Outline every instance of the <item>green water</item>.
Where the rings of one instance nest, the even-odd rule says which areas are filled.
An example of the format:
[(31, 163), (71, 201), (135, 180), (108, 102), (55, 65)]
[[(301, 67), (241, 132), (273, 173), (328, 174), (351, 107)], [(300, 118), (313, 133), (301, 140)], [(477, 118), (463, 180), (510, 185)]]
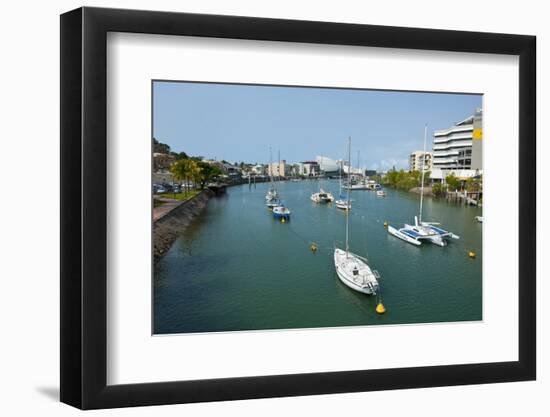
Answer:
[[(331, 205), (318, 205), (310, 201), (310, 194), (318, 190), (319, 185), (317, 181), (281, 182), (279, 189), (285, 203), (292, 211), (292, 220), (285, 224), (275, 220), (265, 206), (264, 198), (268, 185), (260, 184), (251, 189), (246, 185), (229, 188), (226, 196), (211, 199), (207, 208), (174, 244), (167, 254), (156, 266), (154, 276), (154, 330), (155, 334), (223, 331), (441, 322), (482, 320), (482, 225), (473, 218), (481, 213), (481, 209), (429, 198), (424, 199), (424, 221), (440, 221), (443, 227), (461, 236), (443, 248), (427, 243), (417, 247), (389, 235), (383, 226), (384, 220), (395, 226), (413, 222), (419, 206), (419, 195), (387, 189), (387, 198), (380, 198), (370, 191), (357, 191), (352, 193), (353, 206), (350, 215), (350, 249), (357, 254), (368, 257), (370, 266), (379, 271), (382, 298), (387, 311), (383, 316), (375, 314), (376, 298), (356, 292), (343, 285), (336, 276), (332, 255), (334, 245), (342, 245), (345, 238), (345, 213)], [(320, 181), (323, 188), (338, 196), (338, 181)], [(315, 254), (310, 251), (310, 242), (315, 242), (319, 249)], [(477, 257), (471, 260), (468, 256), (469, 249), (475, 251)]]

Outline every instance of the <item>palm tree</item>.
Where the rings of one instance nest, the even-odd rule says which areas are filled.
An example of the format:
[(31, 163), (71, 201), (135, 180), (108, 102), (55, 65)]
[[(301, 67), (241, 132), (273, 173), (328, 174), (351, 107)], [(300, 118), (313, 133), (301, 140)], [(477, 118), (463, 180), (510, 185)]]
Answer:
[(170, 168), (170, 170), (175, 180), (180, 181), (185, 181), (186, 185), (186, 189), (185, 193), (186, 195), (190, 185), (191, 180), (195, 181), (200, 174), (200, 169), (196, 161), (189, 159), (182, 159), (175, 162)]

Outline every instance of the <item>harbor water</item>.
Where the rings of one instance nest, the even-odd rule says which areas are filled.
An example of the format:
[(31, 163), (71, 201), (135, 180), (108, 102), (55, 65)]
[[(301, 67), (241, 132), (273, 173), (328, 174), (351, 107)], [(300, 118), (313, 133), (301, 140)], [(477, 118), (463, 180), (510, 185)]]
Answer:
[[(310, 199), (310, 195), (321, 187), (339, 197), (339, 184), (337, 180), (280, 182), (278, 188), (284, 202), (292, 212), (290, 221), (285, 223), (275, 220), (266, 206), (264, 197), (270, 184), (245, 185), (229, 187), (225, 195), (211, 199), (202, 214), (189, 226), (155, 267), (153, 280), (154, 288), (153, 311), (154, 333), (158, 334), (372, 325), (449, 322), (482, 320), (482, 225), (474, 219), (482, 214), (480, 208), (462, 205), (441, 199), (425, 198), (423, 220), (441, 222), (442, 227), (460, 236), (459, 240), (453, 240), (445, 247), (439, 247), (427, 242), (417, 247), (388, 234), (384, 222), (400, 228), (405, 223), (413, 224), (419, 208), (419, 195), (386, 188), (386, 198), (378, 197), (374, 191), (352, 191), (352, 209), (350, 213), (350, 251), (367, 258), (371, 267), (380, 273), (380, 294), (387, 311), (382, 316), (376, 313), (377, 298), (353, 291), (340, 282), (335, 272), (333, 257), (334, 246), (343, 247), (345, 239), (345, 212), (338, 210), (334, 204), (315, 204)], [(470, 250), (476, 254), (475, 258), (468, 257)], [(317, 245), (317, 252), (311, 250), (311, 244)]]

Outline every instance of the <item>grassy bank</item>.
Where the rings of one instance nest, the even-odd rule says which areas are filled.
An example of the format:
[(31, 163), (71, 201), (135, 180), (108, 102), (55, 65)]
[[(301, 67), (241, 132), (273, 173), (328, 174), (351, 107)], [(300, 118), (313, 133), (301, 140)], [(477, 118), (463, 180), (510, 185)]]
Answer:
[(188, 200), (201, 192), (201, 190), (188, 190), (190, 191), (185, 191), (181, 193), (164, 193), (158, 194), (156, 195), (162, 198), (177, 200), (182, 201)]

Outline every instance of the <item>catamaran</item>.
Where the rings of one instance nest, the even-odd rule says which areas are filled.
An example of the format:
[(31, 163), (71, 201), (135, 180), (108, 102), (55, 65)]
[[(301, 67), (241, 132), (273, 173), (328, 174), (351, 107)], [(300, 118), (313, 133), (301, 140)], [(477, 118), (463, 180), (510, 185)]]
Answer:
[[(345, 285), (354, 290), (365, 294), (376, 295), (379, 287), (378, 280), (380, 276), (376, 270), (372, 270), (367, 263), (367, 259), (349, 251), (349, 210), (346, 210), (346, 236), (345, 249), (335, 248), (334, 255), (334, 260), (336, 272), (339, 278)], [(351, 160), (350, 147), (351, 149), (351, 138), (349, 138), (348, 147), (348, 159)], [(347, 193), (347, 201), (350, 205), (350, 191), (348, 188)]]
[(419, 215), (414, 217), (415, 223), (414, 225), (404, 224), (403, 228), (397, 229), (388, 224), (387, 230), (390, 234), (407, 242), (418, 246), (421, 245), (423, 240), (427, 240), (434, 244), (442, 247), (447, 245), (447, 238), (459, 239), (459, 236), (453, 233), (438, 227), (439, 223), (435, 222), (426, 222), (422, 221), (424, 181), (425, 171), (424, 167), (427, 131), (427, 126), (426, 124), (424, 135), (424, 151), (422, 161), (422, 166), (420, 204)]
[(329, 192), (324, 191), (321, 187), (320, 191), (312, 194), (310, 198), (313, 202), (318, 203), (329, 203), (334, 201), (334, 199), (333, 195)]

